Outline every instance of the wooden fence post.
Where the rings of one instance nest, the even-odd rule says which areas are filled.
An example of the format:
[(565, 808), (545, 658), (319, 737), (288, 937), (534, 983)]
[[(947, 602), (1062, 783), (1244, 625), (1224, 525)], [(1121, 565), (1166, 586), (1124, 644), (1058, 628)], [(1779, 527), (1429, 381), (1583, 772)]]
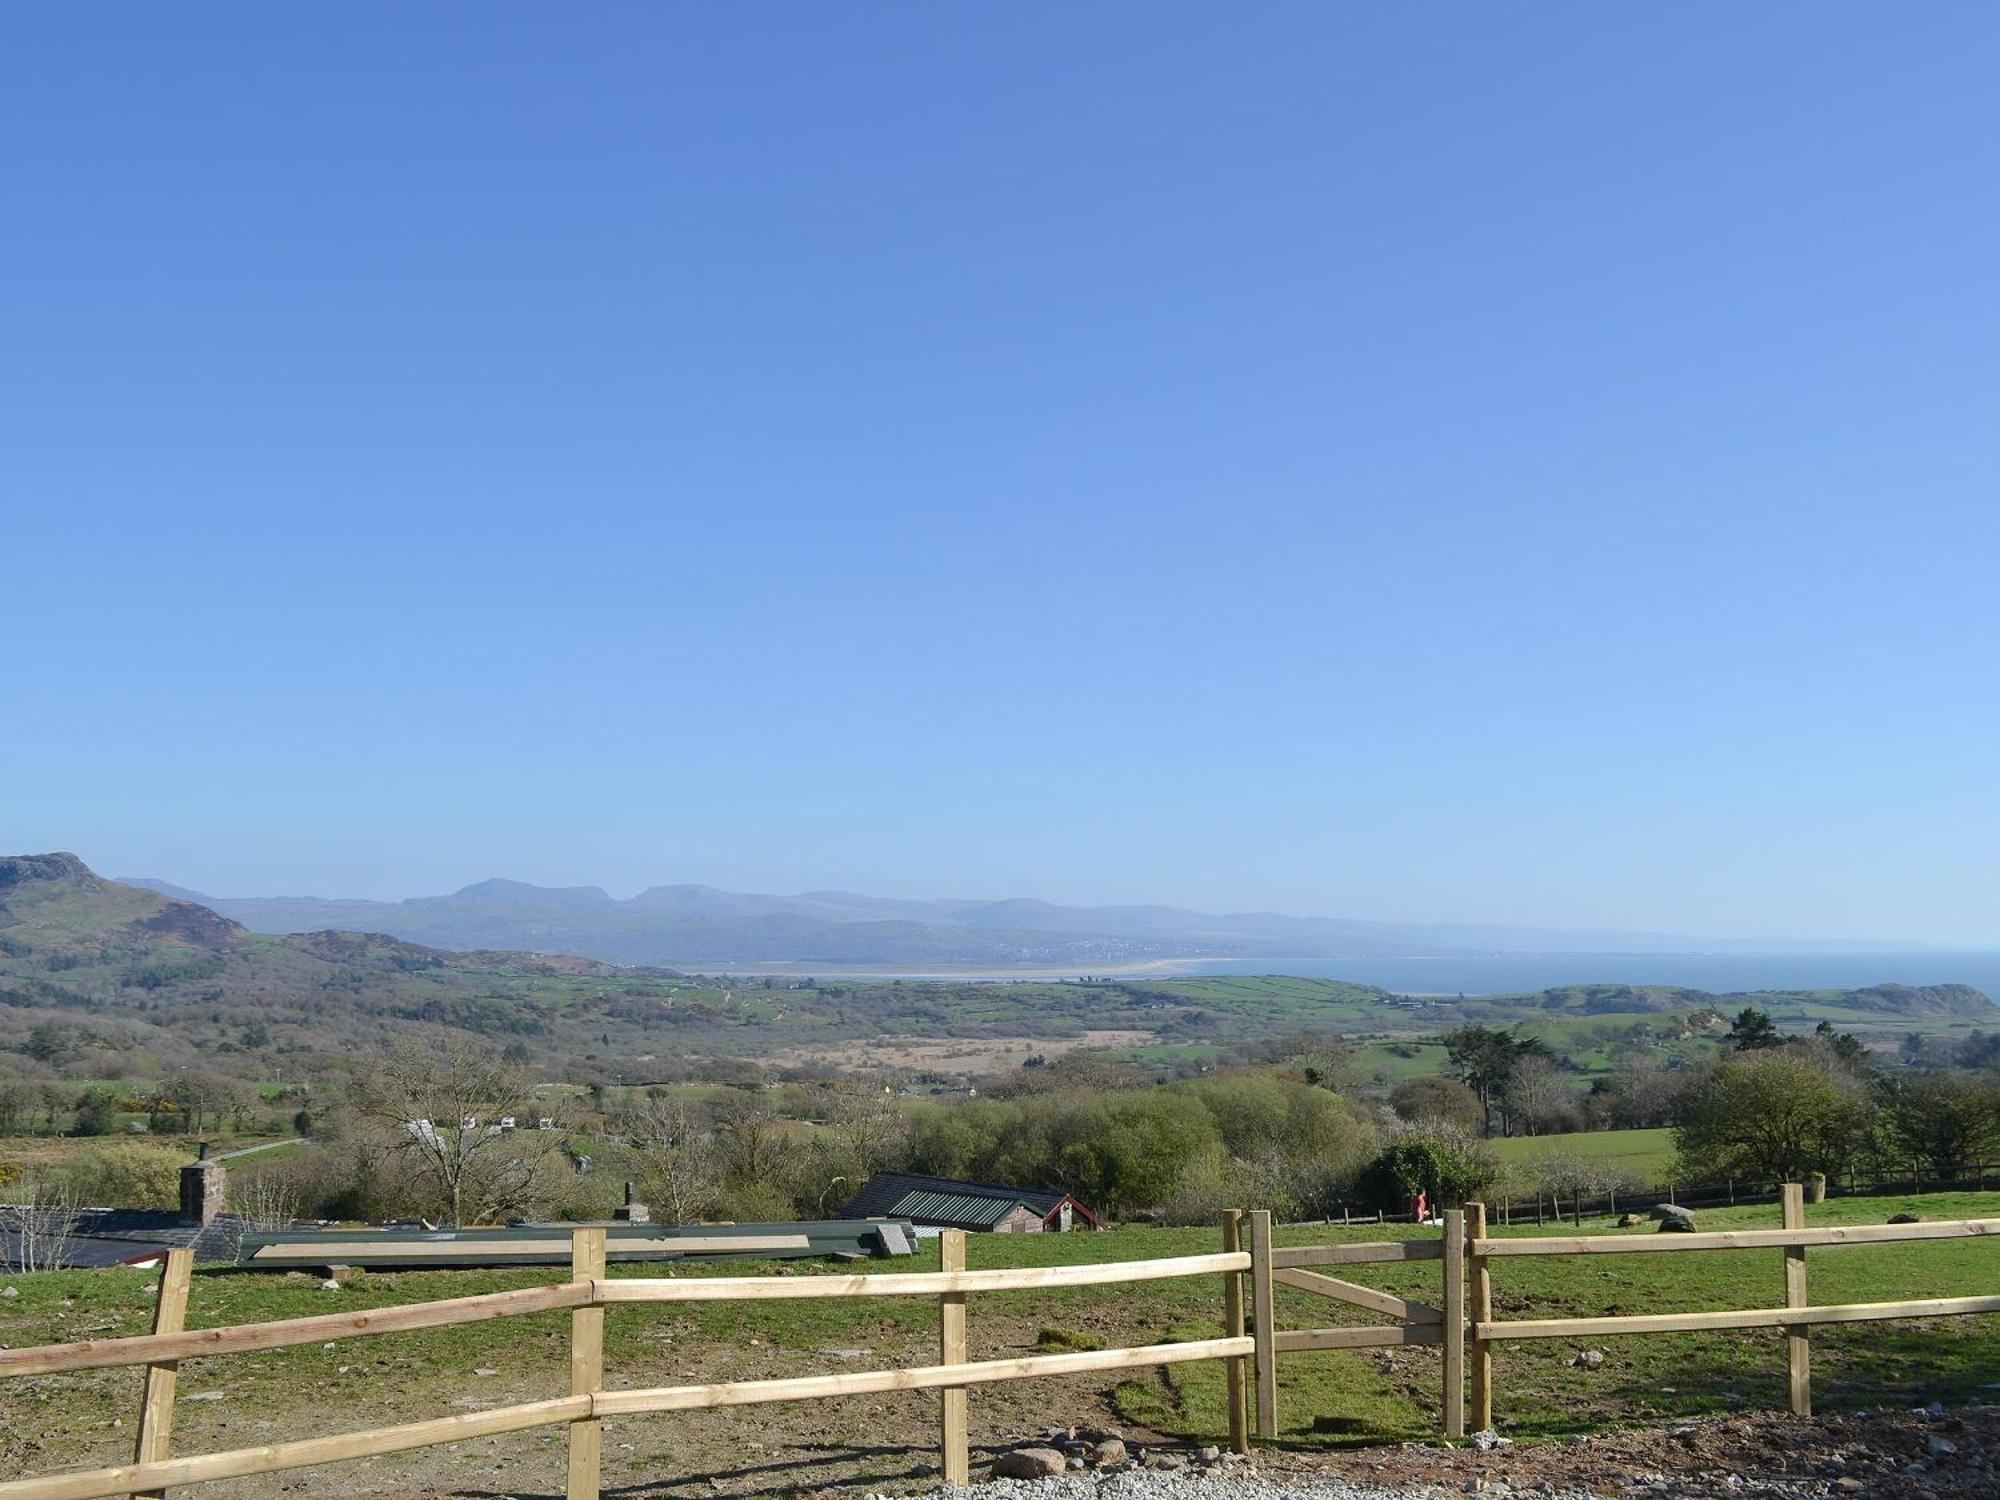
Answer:
[[(1470, 1419), (1473, 1432), (1492, 1429), (1492, 1345), (1478, 1331), (1492, 1319), (1491, 1274), (1486, 1255), (1469, 1252), (1470, 1317), (1474, 1327), (1470, 1353)], [(1466, 1234), (1468, 1241), (1482, 1240), (1487, 1234), (1486, 1207), (1479, 1202), (1466, 1205)]]
[(1250, 1213), (1251, 1244), (1252, 1314), (1254, 1322), (1257, 1428), (1258, 1436), (1268, 1439), (1277, 1438), (1277, 1401), (1275, 1355), (1276, 1322), (1272, 1270), (1272, 1220), (1269, 1210), (1255, 1210)]
[[(1248, 1452), (1248, 1417), (1245, 1361), (1241, 1355), (1225, 1360), (1226, 1394), (1230, 1450), (1240, 1454)], [(1224, 1337), (1241, 1338), (1245, 1330), (1243, 1278), (1241, 1271), (1231, 1271), (1224, 1278)], [(1239, 1253), (1242, 1248), (1242, 1209), (1230, 1209), (1223, 1212), (1222, 1239), (1224, 1253)]]
[[(1795, 1325), (1786, 1329), (1790, 1410), (1797, 1416), (1811, 1416), (1809, 1326)], [(1805, 1249), (1803, 1245), (1784, 1247), (1785, 1305), (1789, 1308), (1808, 1306)], [(1782, 1222), (1785, 1229), (1805, 1228), (1803, 1189), (1800, 1183), (1788, 1182), (1781, 1186)]]
[[(943, 1481), (947, 1486), (969, 1486), (968, 1393), (964, 1386), (940, 1390), (940, 1423)], [(962, 1292), (940, 1294), (940, 1364), (964, 1364), (967, 1359), (967, 1296)], [(965, 1231), (947, 1228), (940, 1233), (940, 1270), (946, 1272), (965, 1270)]]
[[(143, 1402), (135, 1445), (134, 1462), (142, 1463), (169, 1458), (177, 1379), (178, 1361), (162, 1361), (146, 1365)], [(162, 1265), (152, 1332), (156, 1335), (183, 1331), (193, 1260), (192, 1248), (169, 1249)], [(137, 1492), (145, 1500), (164, 1500), (164, 1489)]]
[[(604, 1308), (599, 1305), (576, 1308), (572, 1313), (570, 1367), (572, 1395), (596, 1394), (602, 1387)], [(573, 1419), (568, 1428), (567, 1500), (600, 1500), (601, 1420), (595, 1416)], [(601, 1279), (606, 1273), (606, 1237), (604, 1228), (579, 1228), (572, 1233), (572, 1279), (578, 1281)]]
[(1460, 1208), (1444, 1212), (1443, 1241), (1443, 1421), (1445, 1437), (1455, 1439), (1464, 1437), (1465, 1291), (1465, 1214)]

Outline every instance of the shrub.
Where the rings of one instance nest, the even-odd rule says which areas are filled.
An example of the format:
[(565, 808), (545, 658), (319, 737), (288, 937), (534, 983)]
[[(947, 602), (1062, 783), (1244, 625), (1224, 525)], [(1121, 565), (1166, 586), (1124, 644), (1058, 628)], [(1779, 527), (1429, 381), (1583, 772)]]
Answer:
[(1477, 1128), (1484, 1115), (1476, 1091), (1458, 1080), (1436, 1075), (1409, 1080), (1397, 1086), (1390, 1094), (1390, 1105), (1403, 1121), (1414, 1124), (1435, 1121), (1443, 1122), (1469, 1132)]
[(179, 1170), (190, 1159), (185, 1151), (134, 1141), (118, 1141), (89, 1150), (60, 1165), (50, 1174), (76, 1203), (93, 1207), (170, 1208), (179, 1204)]
[(1356, 1186), (1363, 1201), (1388, 1213), (1404, 1209), (1419, 1190), (1425, 1193), (1434, 1207), (1457, 1206), (1489, 1188), (1498, 1177), (1498, 1166), (1490, 1151), (1467, 1131), (1436, 1122), (1401, 1129), (1386, 1148), (1363, 1168)]
[(792, 1196), (782, 1187), (772, 1183), (735, 1181), (725, 1185), (716, 1199), (716, 1216), (719, 1220), (747, 1223), (792, 1221), (796, 1218)]

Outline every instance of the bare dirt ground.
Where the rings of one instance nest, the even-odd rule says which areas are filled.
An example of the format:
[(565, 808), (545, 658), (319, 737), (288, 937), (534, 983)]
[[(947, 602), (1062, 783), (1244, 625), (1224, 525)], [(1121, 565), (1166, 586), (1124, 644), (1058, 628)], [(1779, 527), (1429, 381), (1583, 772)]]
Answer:
[[(1224, 1472), (1280, 1481), (1288, 1491), (1334, 1480), (1388, 1496), (1407, 1493), (1711, 1497), (1728, 1495), (1905, 1497), (1915, 1500), (2000, 1496), (2000, 1409), (1929, 1416), (1906, 1413), (1804, 1420), (1781, 1416), (1737, 1418), (1494, 1451), (1422, 1445), (1311, 1454), (1263, 1451)], [(644, 1473), (633, 1444), (615, 1477), (607, 1464), (607, 1495), (672, 1497), (747, 1496), (788, 1492), (849, 1500), (887, 1488), (924, 1490), (934, 1485), (928, 1421), (919, 1434), (885, 1408), (875, 1411), (876, 1441), (819, 1446), (809, 1438), (772, 1441), (752, 1412), (726, 1424), (736, 1459), (700, 1474)], [(468, 1500), (560, 1495), (559, 1443), (548, 1443), (531, 1488), (527, 1469), (503, 1465), (482, 1485), (469, 1474), (442, 1487), (401, 1492)], [(1065, 1393), (1047, 1387), (1002, 1398), (1017, 1440), (1040, 1436), (1047, 1412), (1064, 1410)], [(686, 1460), (689, 1432), (675, 1440), (662, 1433), (665, 1463)], [(1006, 1443), (992, 1443), (990, 1437), (973, 1456), (975, 1477)], [(1126, 1427), (1128, 1442), (1147, 1447), (1147, 1435)], [(349, 1496), (398, 1493), (343, 1486)], [(1152, 1451), (1187, 1454), (1185, 1445), (1165, 1445)], [(713, 1428), (704, 1435), (711, 1443), (726, 1434)]]
[[(1494, 1449), (1431, 1443), (1357, 1447), (1333, 1452), (1260, 1448), (1245, 1462), (1214, 1471), (1218, 1485), (1255, 1476), (1289, 1494), (1323, 1485), (1387, 1497), (1469, 1493), (1494, 1495), (1882, 1497), (1935, 1500), (2000, 1496), (2000, 1407), (1846, 1415), (1804, 1421), (1781, 1415), (1737, 1417)], [(603, 1488), (606, 1496), (689, 1500), (776, 1495), (852, 1500), (868, 1495), (926, 1493), (937, 1488), (934, 1407), (927, 1397), (897, 1396), (607, 1421)], [(551, 1430), (213, 1485), (204, 1494), (236, 1500), (297, 1494), (339, 1494), (346, 1500), (554, 1500), (563, 1493), (564, 1439)], [(972, 1403), (975, 1482), (999, 1452), (1042, 1439), (1052, 1423), (1118, 1427), (1135, 1453), (1193, 1458), (1195, 1450), (1115, 1419), (1102, 1384), (1082, 1378), (981, 1388)], [(322, 1423), (224, 1422), (198, 1446), (229, 1446), (295, 1435), (283, 1428), (325, 1431)], [(496, 1391), (461, 1406), (496, 1404), (527, 1392)]]
[(1073, 1037), (1049, 1039), (1017, 1037), (981, 1039), (940, 1039), (888, 1036), (829, 1045), (789, 1048), (775, 1055), (779, 1061), (852, 1069), (903, 1069), (975, 1076), (1017, 1066), (1027, 1057), (1038, 1054), (1054, 1058), (1071, 1050), (1146, 1045), (1158, 1039), (1150, 1030), (1088, 1030)]

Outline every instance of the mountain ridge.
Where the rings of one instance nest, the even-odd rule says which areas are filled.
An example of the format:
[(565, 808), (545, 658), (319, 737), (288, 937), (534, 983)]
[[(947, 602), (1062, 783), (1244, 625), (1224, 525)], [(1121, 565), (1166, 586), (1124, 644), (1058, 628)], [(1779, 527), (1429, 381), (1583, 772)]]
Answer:
[(1400, 923), (1262, 912), (1209, 913), (1161, 904), (1068, 906), (1037, 898), (898, 898), (819, 889), (794, 895), (733, 892), (698, 883), (654, 885), (623, 901), (598, 886), (545, 887), (506, 878), (483, 879), (452, 893), (387, 901), (334, 897), (213, 897), (161, 880), (134, 876), (123, 883), (204, 905), (255, 931), (274, 934), (319, 929), (379, 932), (447, 950), (563, 951), (624, 964), (681, 965), (790, 962), (1104, 965), (1173, 959), (1334, 960), (1345, 958), (1467, 957), (1504, 953), (1656, 953), (1919, 952), (1920, 945), (1848, 940), (1725, 940), (1665, 933), (1523, 928), (1471, 923)]

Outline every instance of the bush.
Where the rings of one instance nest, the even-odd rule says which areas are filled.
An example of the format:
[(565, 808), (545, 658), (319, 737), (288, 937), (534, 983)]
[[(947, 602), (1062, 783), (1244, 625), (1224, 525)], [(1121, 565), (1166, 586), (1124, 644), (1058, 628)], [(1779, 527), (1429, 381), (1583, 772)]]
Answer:
[(727, 1183), (718, 1195), (715, 1215), (721, 1220), (741, 1223), (782, 1222), (795, 1220), (796, 1214), (791, 1194), (780, 1186), (767, 1182), (739, 1182)]
[(1477, 1092), (1458, 1080), (1440, 1076), (1431, 1076), (1409, 1080), (1397, 1086), (1390, 1094), (1390, 1105), (1403, 1121), (1414, 1124), (1439, 1121), (1470, 1132), (1479, 1126), (1484, 1115)]
[(133, 1141), (121, 1141), (94, 1148), (60, 1165), (50, 1174), (71, 1200), (89, 1207), (168, 1208), (179, 1206), (179, 1169), (190, 1159), (185, 1151)]
[(1410, 1200), (1421, 1190), (1435, 1207), (1457, 1206), (1489, 1188), (1498, 1178), (1498, 1164), (1487, 1147), (1465, 1130), (1436, 1122), (1404, 1128), (1361, 1172), (1356, 1189), (1364, 1202), (1387, 1213), (1407, 1209)]

